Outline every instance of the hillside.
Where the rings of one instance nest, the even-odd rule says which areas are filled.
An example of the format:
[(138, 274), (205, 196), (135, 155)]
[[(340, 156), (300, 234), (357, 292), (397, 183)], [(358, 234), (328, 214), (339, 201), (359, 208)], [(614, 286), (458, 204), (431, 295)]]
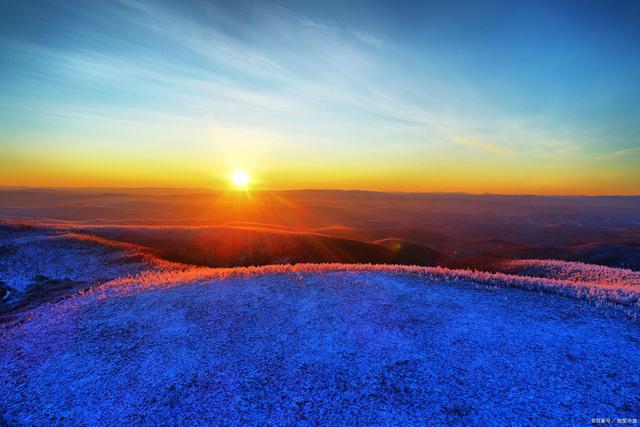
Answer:
[[(0, 424), (23, 425), (131, 424), (204, 424), (281, 425), (326, 423), (338, 425), (375, 424), (420, 425), (427, 419), (436, 424), (494, 424), (497, 417), (506, 424), (588, 423), (597, 412), (631, 418), (637, 414), (640, 380), (636, 361), (640, 359), (640, 289), (637, 272), (584, 264), (539, 260), (514, 260), (503, 263), (504, 274), (434, 267), (358, 264), (285, 264), (256, 267), (215, 268), (168, 262), (166, 248), (187, 248), (192, 255), (199, 247), (187, 244), (194, 228), (47, 226), (14, 223), (3, 227), (0, 234), (0, 279), (3, 291), (0, 324)], [(374, 244), (391, 252), (413, 243), (386, 239)], [(288, 238), (298, 234), (284, 231), (276, 235)], [(417, 245), (425, 256), (434, 254)]]
[(588, 424), (595, 409), (622, 417), (636, 415), (640, 382), (635, 361), (640, 360), (640, 329), (637, 322), (621, 314), (559, 296), (510, 288), (508, 282), (494, 279), (495, 286), (480, 285), (469, 277), (429, 270), (423, 272), (393, 268), (303, 265), (229, 270), (191, 269), (111, 282), (84, 294), (33, 310), (25, 321), (4, 328), (0, 336), (0, 413), (7, 424), (78, 424), (91, 418), (95, 424), (217, 423), (252, 425), (264, 424), (327, 423), (338, 425), (373, 424), (417, 425), (423, 422), (492, 424), (498, 416), (503, 424), (538, 424), (568, 420)]
[[(191, 235), (172, 236), (171, 246), (176, 240), (199, 248), (171, 250), (169, 256), (177, 261), (216, 266), (230, 266), (287, 262), (342, 262), (405, 263), (488, 270), (506, 259), (558, 259), (640, 270), (640, 197), (513, 196), (434, 193), (410, 193), (316, 190), (282, 191), (255, 190), (248, 194), (235, 191), (190, 189), (38, 189), (0, 188), (0, 216), (9, 220), (26, 220), (57, 225), (112, 228), (109, 232), (124, 235), (116, 227), (156, 227), (179, 231), (179, 227), (192, 227)], [(217, 248), (202, 247), (192, 235), (203, 232), (203, 237), (218, 235), (222, 240), (248, 243), (248, 254), (241, 254), (232, 246), (212, 259), (209, 255)], [(376, 243), (386, 241), (403, 241), (401, 253), (386, 250)], [(138, 242), (149, 241), (149, 231), (131, 234), (127, 238)], [(306, 257), (285, 248), (305, 250)], [(266, 252), (263, 242), (279, 253)], [(166, 244), (155, 241), (166, 251)]]

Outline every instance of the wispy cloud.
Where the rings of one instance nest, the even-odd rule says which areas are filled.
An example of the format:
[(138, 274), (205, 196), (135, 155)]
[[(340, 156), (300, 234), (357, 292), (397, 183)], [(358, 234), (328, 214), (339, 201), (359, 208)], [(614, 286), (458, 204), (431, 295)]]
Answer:
[(492, 153), (499, 154), (514, 154), (518, 152), (512, 148), (508, 147), (499, 146), (479, 139), (467, 137), (455, 137), (451, 139), (457, 144), (470, 147)]
[(563, 139), (554, 139), (552, 140), (545, 140), (541, 141), (538, 145), (534, 147), (534, 152), (544, 155), (559, 156), (563, 156), (576, 153), (580, 148), (577, 144), (572, 141), (567, 140)]
[[(487, 115), (470, 115), (456, 110), (454, 105), (465, 100), (455, 87), (447, 87), (445, 80), (438, 84), (444, 94), (462, 97), (453, 101), (424, 92), (422, 80), (396, 78), (398, 70), (385, 59), (390, 50), (397, 50), (395, 46), (385, 46), (376, 34), (322, 21), (280, 6), (261, 5), (256, 8), (255, 22), (244, 22), (216, 5), (194, 3), (189, 14), (163, 4), (136, 0), (120, 0), (121, 8), (114, 8), (111, 2), (78, 2), (62, 6), (101, 22), (101, 31), (68, 30), (72, 43), (65, 50), (52, 46), (23, 44), (18, 51), (36, 58), (46, 58), (48, 63), (43, 80), (50, 80), (52, 71), (63, 84), (90, 86), (93, 81), (97, 87), (132, 95), (113, 97), (111, 102), (134, 104), (126, 107), (146, 110), (158, 108), (158, 102), (149, 105), (148, 100), (162, 98), (175, 102), (159, 104), (163, 108), (182, 109), (181, 114), (206, 114), (220, 117), (221, 121), (236, 120), (255, 127), (267, 126), (281, 133), (295, 121), (298, 129), (319, 132), (334, 132), (366, 135), (374, 127), (379, 134), (400, 128), (416, 136), (425, 135), (446, 139), (455, 134), (474, 133), (492, 123), (489, 131), (504, 137), (516, 132), (526, 142), (527, 125), (514, 131), (508, 116), (494, 121)], [(95, 47), (113, 43), (113, 33), (131, 33), (137, 36), (118, 39), (118, 49), (103, 51)], [(483, 142), (486, 151), (509, 152), (507, 149)], [(137, 102), (128, 101), (134, 96)]]
[(605, 160), (609, 160), (624, 159), (631, 158), (635, 159), (640, 156), (640, 147), (634, 147), (615, 151), (600, 157), (601, 159)]
[(353, 33), (356, 38), (363, 43), (375, 46), (379, 46), (382, 45), (382, 39), (381, 39), (374, 34), (368, 32), (354, 31)]

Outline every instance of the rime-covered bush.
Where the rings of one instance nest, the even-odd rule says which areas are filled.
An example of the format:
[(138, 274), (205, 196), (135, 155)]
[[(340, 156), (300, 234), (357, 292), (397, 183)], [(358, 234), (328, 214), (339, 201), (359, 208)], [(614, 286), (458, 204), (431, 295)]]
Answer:
[(519, 275), (572, 281), (573, 282), (581, 282), (596, 283), (608, 286), (619, 286), (623, 287), (632, 286), (640, 286), (640, 272), (627, 269), (607, 267), (603, 266), (578, 262), (571, 262), (555, 260), (529, 259), (523, 260), (512, 260), (505, 262), (501, 265), (501, 270), (508, 273)]

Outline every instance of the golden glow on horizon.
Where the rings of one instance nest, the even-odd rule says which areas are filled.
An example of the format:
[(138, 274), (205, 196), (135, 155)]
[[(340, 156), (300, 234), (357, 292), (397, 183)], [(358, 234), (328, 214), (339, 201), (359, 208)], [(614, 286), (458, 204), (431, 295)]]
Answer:
[[(446, 152), (436, 152), (424, 157), (397, 158), (387, 154), (378, 156), (373, 153), (363, 153), (358, 157), (352, 154), (337, 158), (317, 152), (312, 163), (303, 153), (264, 153), (256, 158), (248, 158), (246, 153), (235, 153), (227, 159), (216, 145), (196, 155), (185, 150), (161, 153), (150, 163), (146, 152), (135, 152), (123, 158), (112, 150), (62, 150), (44, 146), (29, 157), (12, 151), (0, 154), (0, 186), (65, 187), (104, 187), (109, 188), (144, 187), (231, 189), (235, 190), (284, 189), (354, 189), (380, 191), (452, 192), (481, 193), (559, 195), (577, 194), (588, 195), (609, 194), (638, 195), (640, 188), (640, 173), (632, 155), (619, 161), (612, 157), (593, 158), (578, 156), (574, 163), (567, 165), (563, 160), (543, 155), (519, 156), (514, 154), (490, 155), (478, 162), (475, 156), (453, 155)], [(235, 184), (232, 174), (241, 170), (249, 177), (246, 186)]]
[(231, 175), (231, 179), (234, 185), (237, 187), (245, 188), (249, 183), (250, 181), (250, 177), (246, 172), (241, 170), (236, 170), (238, 171), (234, 171)]

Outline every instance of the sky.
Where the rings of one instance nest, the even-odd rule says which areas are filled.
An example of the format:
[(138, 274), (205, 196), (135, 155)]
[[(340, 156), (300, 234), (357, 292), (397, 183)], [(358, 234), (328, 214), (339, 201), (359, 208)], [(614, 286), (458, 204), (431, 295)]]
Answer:
[(488, 193), (567, 194), (640, 194), (640, 2), (616, 2), (350, 1), (153, 1), (133, 0), (51, 1), (5, 0), (0, 3), (0, 185), (19, 186), (197, 187), (218, 188), (228, 185), (228, 174), (240, 169), (249, 173), (254, 188), (313, 188)]

